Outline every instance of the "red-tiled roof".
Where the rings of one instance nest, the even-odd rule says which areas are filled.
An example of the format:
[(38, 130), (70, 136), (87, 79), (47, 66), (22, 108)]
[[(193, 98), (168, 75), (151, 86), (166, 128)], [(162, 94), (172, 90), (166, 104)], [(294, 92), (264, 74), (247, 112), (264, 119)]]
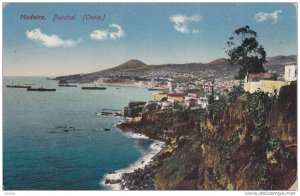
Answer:
[(172, 94), (168, 94), (168, 96), (173, 97), (183, 97), (183, 94), (178, 94), (180, 93), (176, 94), (178, 93), (174, 93)]

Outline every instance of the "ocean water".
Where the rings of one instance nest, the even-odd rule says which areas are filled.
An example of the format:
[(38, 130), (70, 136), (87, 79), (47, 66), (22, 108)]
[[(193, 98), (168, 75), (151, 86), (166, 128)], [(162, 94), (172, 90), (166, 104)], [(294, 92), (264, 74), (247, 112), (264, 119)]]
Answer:
[[(123, 121), (123, 117), (115, 117), (101, 116), (94, 114), (104, 109), (120, 109), (131, 101), (142, 100), (148, 101), (152, 99), (152, 92), (142, 88), (128, 87), (117, 88), (109, 85), (106, 90), (82, 90), (78, 87), (58, 87), (57, 81), (48, 80), (44, 77), (3, 77), (3, 186), (5, 190), (100, 190), (106, 188), (101, 184), (101, 180), (107, 173), (127, 167), (149, 152), (149, 148), (153, 141), (148, 139), (131, 137), (114, 126), (118, 122)], [(6, 84), (33, 83), (36, 87), (57, 88), (56, 92), (28, 92), (24, 89), (6, 88)], [(58, 128), (60, 126), (72, 126), (76, 129), (66, 132)], [(111, 131), (103, 131), (108, 127)]]

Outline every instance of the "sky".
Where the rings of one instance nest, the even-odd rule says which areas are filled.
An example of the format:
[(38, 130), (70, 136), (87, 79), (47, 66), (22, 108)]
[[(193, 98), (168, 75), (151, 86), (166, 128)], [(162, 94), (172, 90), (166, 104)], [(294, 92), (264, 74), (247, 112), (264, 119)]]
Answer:
[[(9, 3), (3, 9), (3, 76), (54, 76), (93, 72), (113, 67), (132, 59), (137, 59), (147, 64), (184, 63), (199, 62), (209, 62), (218, 58), (227, 57), (224, 48), (228, 39), (236, 29), (247, 25), (258, 34), (258, 41), (265, 49), (268, 56), (297, 54), (297, 11), (293, 3), (147, 3)], [(45, 20), (33, 20), (25, 19), (24, 15), (29, 17), (38, 15), (45, 16)], [(84, 20), (86, 15), (96, 16), (96, 20)]]

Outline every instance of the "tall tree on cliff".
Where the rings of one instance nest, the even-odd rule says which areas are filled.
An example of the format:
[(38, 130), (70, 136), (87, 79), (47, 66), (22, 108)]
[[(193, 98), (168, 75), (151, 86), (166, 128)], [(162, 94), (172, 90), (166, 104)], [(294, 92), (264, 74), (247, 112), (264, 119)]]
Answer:
[(267, 63), (266, 58), (266, 53), (262, 45), (260, 45), (256, 39), (257, 38), (257, 34), (255, 31), (251, 30), (249, 26), (238, 28), (238, 29), (234, 31), (233, 36), (228, 39), (227, 44), (227, 48), (225, 51), (229, 57), (230, 64), (237, 64), (241, 66), (237, 76), (235, 77), (238, 79), (243, 79), (247, 74), (256, 73), (260, 73), (264, 72), (263, 63)]

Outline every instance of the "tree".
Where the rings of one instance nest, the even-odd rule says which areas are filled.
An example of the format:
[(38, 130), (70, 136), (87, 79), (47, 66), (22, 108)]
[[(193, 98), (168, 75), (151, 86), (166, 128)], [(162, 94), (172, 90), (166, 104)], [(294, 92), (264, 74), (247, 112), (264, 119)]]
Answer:
[(244, 88), (243, 88), (240, 86), (234, 86), (232, 91), (228, 94), (228, 100), (230, 104), (234, 104), (239, 96), (243, 95), (245, 92)]
[(230, 64), (236, 64), (240, 65), (240, 69), (236, 78), (239, 79), (243, 79), (247, 74), (256, 73), (260, 73), (264, 72), (263, 63), (267, 63), (266, 58), (266, 53), (262, 45), (260, 45), (256, 39), (257, 38), (257, 34), (255, 31), (251, 30), (249, 26), (245, 26), (238, 29), (234, 31), (233, 36), (228, 39), (227, 44), (227, 50), (225, 50), (229, 57)]

